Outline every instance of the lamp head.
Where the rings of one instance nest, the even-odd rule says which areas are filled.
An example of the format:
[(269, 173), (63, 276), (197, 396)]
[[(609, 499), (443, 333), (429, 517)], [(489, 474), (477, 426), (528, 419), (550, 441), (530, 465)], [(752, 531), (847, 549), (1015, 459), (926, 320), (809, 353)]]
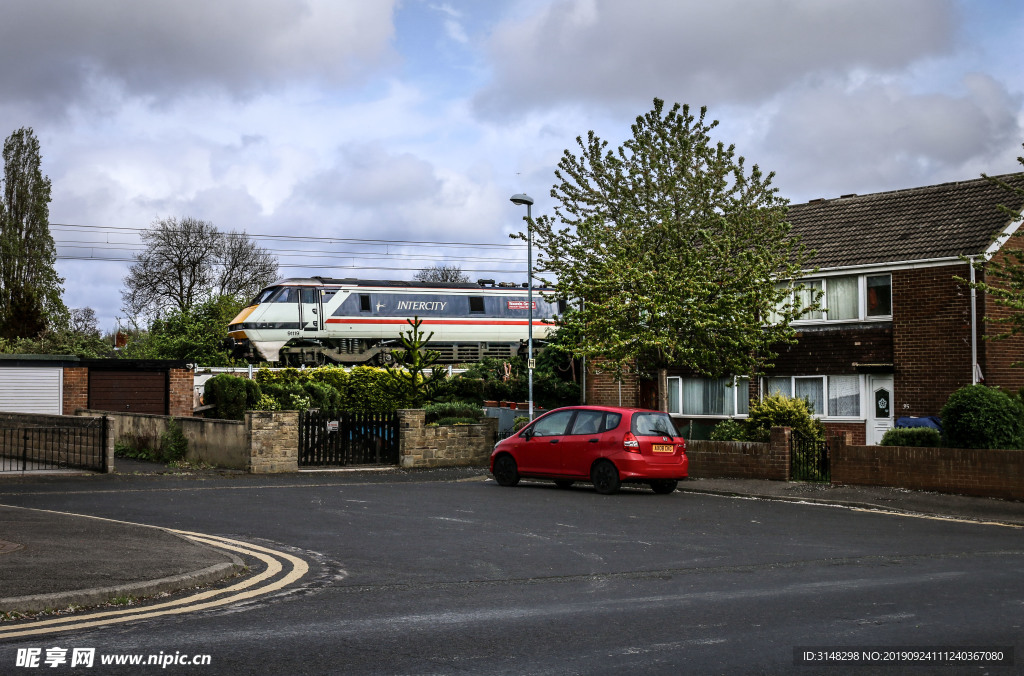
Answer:
[(518, 205), (530, 205), (534, 204), (534, 200), (530, 197), (524, 193), (522, 194), (516, 194), (511, 197), (510, 201)]

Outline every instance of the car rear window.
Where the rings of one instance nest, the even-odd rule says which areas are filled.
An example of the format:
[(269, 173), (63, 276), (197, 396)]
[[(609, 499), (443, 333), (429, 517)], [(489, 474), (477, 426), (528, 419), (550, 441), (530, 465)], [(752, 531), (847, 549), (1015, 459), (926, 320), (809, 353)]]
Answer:
[(631, 432), (638, 436), (679, 436), (669, 415), (665, 413), (651, 412), (637, 413), (633, 415)]

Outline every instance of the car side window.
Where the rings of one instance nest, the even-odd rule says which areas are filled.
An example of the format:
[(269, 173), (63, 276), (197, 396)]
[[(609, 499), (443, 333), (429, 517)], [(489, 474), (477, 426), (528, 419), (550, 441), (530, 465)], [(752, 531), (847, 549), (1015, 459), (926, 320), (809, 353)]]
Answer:
[(552, 413), (538, 420), (533, 427), (533, 435), (538, 437), (543, 436), (559, 436), (564, 435), (571, 419), (576, 412), (572, 410), (565, 410)]
[(605, 413), (601, 411), (580, 410), (573, 424), (570, 434), (575, 435), (584, 435), (597, 434), (603, 431), (602, 427), (604, 420)]
[(604, 427), (605, 431), (611, 430), (617, 428), (620, 423), (622, 418), (621, 414), (615, 413), (608, 413), (605, 420), (605, 425)]

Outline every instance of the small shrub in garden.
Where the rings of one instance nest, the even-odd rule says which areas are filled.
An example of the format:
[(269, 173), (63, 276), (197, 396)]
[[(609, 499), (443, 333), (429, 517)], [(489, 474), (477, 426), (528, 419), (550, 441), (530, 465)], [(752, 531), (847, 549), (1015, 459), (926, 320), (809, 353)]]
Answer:
[(168, 422), (167, 428), (160, 438), (160, 450), (159, 457), (160, 461), (166, 463), (183, 460), (187, 454), (188, 446), (188, 441), (183, 432), (179, 423), (172, 418)]
[(255, 408), (261, 396), (260, 388), (257, 383), (249, 379), (224, 373), (213, 377), (207, 380), (204, 385), (204, 403), (214, 406), (214, 417), (221, 419), (243, 420), (245, 410)]
[(770, 440), (770, 431), (773, 426), (790, 427), (794, 434), (798, 434), (809, 440), (825, 441), (825, 429), (821, 421), (815, 418), (808, 402), (801, 398), (792, 398), (779, 394), (771, 394), (751, 404), (747, 423), (749, 440), (765, 442)]
[(467, 419), (474, 423), (479, 421), (483, 416), (483, 412), (480, 406), (475, 405), (462, 402), (448, 402), (444, 403), (437, 403), (425, 405), (425, 417), (426, 423), (439, 422), (443, 419), (449, 418)]
[(954, 448), (1015, 449), (1024, 448), (1024, 405), (1021, 400), (998, 389), (980, 385), (971, 385), (959, 389), (950, 396), (941, 412), (943, 428), (943, 443)]
[(733, 419), (727, 419), (717, 424), (713, 429), (710, 435), (710, 440), (715, 441), (741, 441), (746, 439), (747, 431), (746, 425), (741, 421)]
[(883, 437), (880, 445), (885, 446), (930, 447), (941, 446), (941, 436), (937, 429), (919, 427), (921, 428), (894, 428), (887, 431)]

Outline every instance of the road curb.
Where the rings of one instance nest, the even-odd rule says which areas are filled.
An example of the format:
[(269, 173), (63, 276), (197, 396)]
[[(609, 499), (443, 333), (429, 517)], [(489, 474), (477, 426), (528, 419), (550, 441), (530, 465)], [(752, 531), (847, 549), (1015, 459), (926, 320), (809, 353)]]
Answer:
[(1017, 528), (1023, 528), (1024, 524), (1019, 522), (1003, 520), (998, 518), (975, 517), (954, 514), (946, 512), (929, 511), (901, 508), (890, 505), (883, 505), (867, 502), (861, 502), (846, 500), (825, 499), (800, 496), (791, 496), (746, 492), (718, 489), (691, 488), (680, 486), (678, 490), (682, 492), (750, 499), (758, 499), (772, 501), (780, 501), (867, 510), (876, 512), (912, 516), (924, 516), (968, 522), (985, 523)]
[(232, 560), (190, 572), (157, 579), (107, 587), (85, 589), (54, 593), (5, 598), (0, 598), (0, 612), (36, 613), (49, 609), (60, 609), (72, 606), (94, 606), (104, 604), (112, 599), (131, 596), (136, 597), (144, 597), (164, 593), (171, 593), (185, 589), (214, 583), (244, 571), (246, 567), (240, 558), (228, 552), (220, 552)]

